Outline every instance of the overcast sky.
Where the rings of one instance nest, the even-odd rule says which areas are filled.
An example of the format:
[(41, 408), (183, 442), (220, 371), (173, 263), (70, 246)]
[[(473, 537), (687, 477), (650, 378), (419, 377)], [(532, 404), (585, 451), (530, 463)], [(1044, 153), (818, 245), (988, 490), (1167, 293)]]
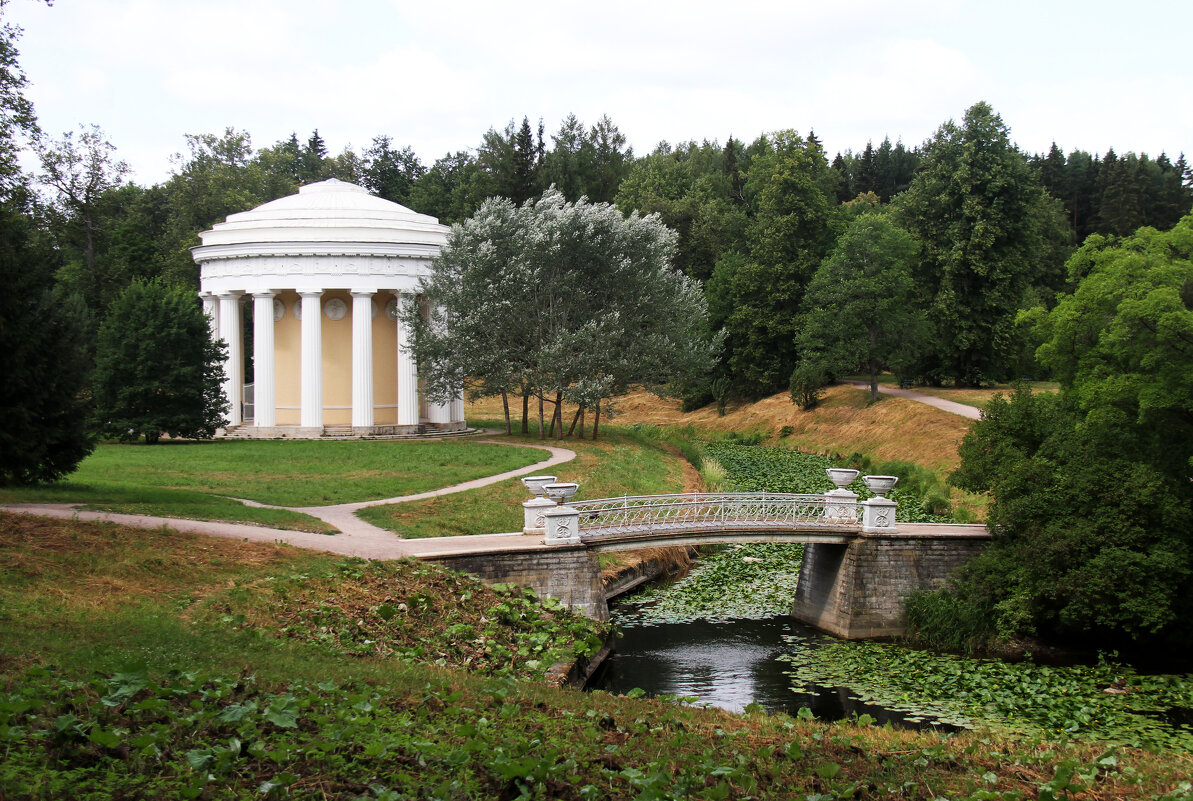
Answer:
[(448, 152), (476, 147), (486, 130), (526, 116), (553, 132), (569, 111), (588, 124), (608, 113), (639, 154), (661, 141), (752, 139), (762, 132), (785, 128), (816, 132), (831, 155), (888, 136), (916, 145), (979, 99), (991, 103), (1026, 151), (1045, 151), (1054, 140), (1066, 150), (1193, 153), (1193, 69), (1187, 47), (1193, 24), (1193, 1), (917, 0), (658, 2), (651, 0), (588, 2), (407, 2), (400, 0), (57, 0), (51, 8), (32, 0), (9, 0), (4, 17), (26, 29), (18, 45), (41, 126), (55, 135), (84, 123), (101, 125), (141, 184), (165, 180), (187, 133), (219, 133), (229, 126), (249, 132), (258, 148), (318, 128), (332, 152), (367, 146), (376, 134), (389, 134), (397, 146), (412, 146), (426, 165)]

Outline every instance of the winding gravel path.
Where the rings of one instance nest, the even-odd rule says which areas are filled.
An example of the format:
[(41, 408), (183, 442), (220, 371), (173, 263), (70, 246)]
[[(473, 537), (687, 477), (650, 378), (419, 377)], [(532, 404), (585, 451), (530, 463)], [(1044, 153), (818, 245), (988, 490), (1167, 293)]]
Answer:
[(576, 453), (569, 449), (536, 444), (493, 442), (497, 444), (531, 447), (549, 452), (550, 458), (525, 467), (422, 493), (354, 503), (308, 507), (280, 507), (239, 499), (248, 506), (285, 509), (314, 516), (337, 528), (340, 533), (333, 535), (277, 529), (244, 524), (82, 510), (75, 504), (0, 504), (3, 511), (55, 518), (107, 522), (142, 528), (167, 528), (183, 532), (260, 542), (281, 542), (303, 548), (371, 559), (391, 559), (409, 556), (429, 556), (522, 549), (543, 547), (540, 540), (517, 533), (404, 540), (399, 535), (371, 524), (355, 516), (356, 511), (365, 507), (415, 501), (474, 489), (520, 476), (544, 471), (575, 459)]

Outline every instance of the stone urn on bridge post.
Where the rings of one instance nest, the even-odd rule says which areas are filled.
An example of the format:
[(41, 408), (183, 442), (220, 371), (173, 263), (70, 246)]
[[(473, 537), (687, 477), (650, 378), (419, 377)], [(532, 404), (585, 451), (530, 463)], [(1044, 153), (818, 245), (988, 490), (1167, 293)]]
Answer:
[(889, 492), (898, 482), (898, 476), (875, 475), (862, 477), (868, 489), (876, 495), (862, 503), (862, 533), (867, 534), (893, 534), (896, 530), (895, 512), (897, 505), (895, 501), (884, 497), (884, 493)]

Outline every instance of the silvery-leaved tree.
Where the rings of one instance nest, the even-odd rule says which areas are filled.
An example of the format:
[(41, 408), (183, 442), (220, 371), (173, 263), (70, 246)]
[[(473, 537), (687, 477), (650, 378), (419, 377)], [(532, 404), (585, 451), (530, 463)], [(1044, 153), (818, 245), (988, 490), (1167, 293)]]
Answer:
[(529, 398), (538, 398), (541, 436), (546, 436), (545, 403), (554, 406), (552, 425), (563, 436), (563, 401), (577, 405), (577, 418), (591, 410), (595, 437), (602, 412), (608, 414), (608, 399), (638, 385), (657, 391), (708, 366), (720, 342), (709, 333), (707, 309), (699, 283), (670, 268), (676, 236), (654, 217), (624, 216), (610, 204), (570, 203), (552, 188), (541, 199), (518, 206), (498, 197), (486, 201), (472, 218), (456, 226), (420, 290), (427, 302), (402, 309), (403, 320), (414, 330), (413, 348), (428, 397), (442, 402), (463, 389), (472, 397), (502, 395), (509, 429), (509, 395), (523, 396), (523, 431), (528, 430)]

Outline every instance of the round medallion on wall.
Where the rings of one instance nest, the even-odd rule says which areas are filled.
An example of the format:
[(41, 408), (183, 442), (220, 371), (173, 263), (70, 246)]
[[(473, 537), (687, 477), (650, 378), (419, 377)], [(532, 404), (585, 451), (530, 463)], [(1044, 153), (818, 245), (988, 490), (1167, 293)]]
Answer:
[(396, 298), (388, 301), (385, 307), (385, 311), (388, 318), (392, 321), (396, 321), (398, 316), (398, 306)]
[(336, 321), (343, 319), (346, 315), (348, 311), (346, 302), (339, 298), (332, 298), (323, 303), (323, 310), (325, 315), (329, 320)]
[(285, 306), (281, 300), (277, 298), (273, 298), (273, 320), (276, 322), (280, 321), (285, 315)]
[(302, 317), (302, 300), (300, 297), (292, 306), (295, 318), (301, 321)]

